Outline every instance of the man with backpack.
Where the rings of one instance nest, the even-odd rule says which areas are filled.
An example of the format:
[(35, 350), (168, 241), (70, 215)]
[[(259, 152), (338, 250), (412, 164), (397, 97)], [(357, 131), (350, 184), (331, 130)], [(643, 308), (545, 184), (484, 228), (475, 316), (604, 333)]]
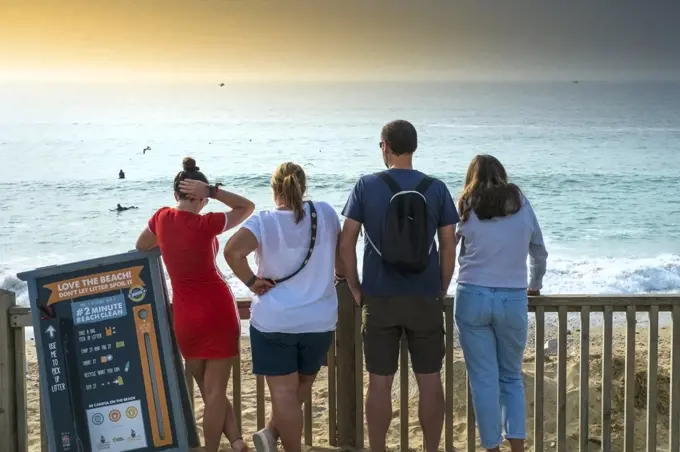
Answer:
[[(401, 336), (406, 335), (412, 365), (420, 391), (419, 418), (423, 432), (425, 451), (438, 451), (444, 419), (444, 398), (440, 374), (444, 355), (443, 298), (452, 279), (455, 259), (455, 226), (459, 219), (452, 197), (444, 183), (413, 169), (413, 155), (417, 147), (417, 133), (412, 123), (396, 119), (383, 127), (379, 144), (387, 170), (359, 178), (342, 212), (346, 218), (340, 238), (340, 254), (347, 272), (346, 279), (356, 302), (362, 306), (364, 350), (369, 383), (366, 401), (366, 419), (368, 427), (370, 449), (375, 452), (385, 452), (386, 435), (392, 418), (392, 382), (397, 370)], [(363, 225), (365, 242), (361, 285), (358, 278), (356, 246)]]

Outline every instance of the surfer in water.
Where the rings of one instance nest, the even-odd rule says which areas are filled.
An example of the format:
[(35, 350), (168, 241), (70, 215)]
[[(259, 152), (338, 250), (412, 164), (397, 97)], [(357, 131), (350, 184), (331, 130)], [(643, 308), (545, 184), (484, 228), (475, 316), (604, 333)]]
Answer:
[(138, 207), (134, 206), (125, 207), (118, 203), (116, 209), (112, 209), (111, 211), (121, 212), (132, 209), (138, 209)]
[(121, 169), (119, 172), (119, 176), (118, 174), (119, 179), (125, 179), (125, 174), (123, 170)]

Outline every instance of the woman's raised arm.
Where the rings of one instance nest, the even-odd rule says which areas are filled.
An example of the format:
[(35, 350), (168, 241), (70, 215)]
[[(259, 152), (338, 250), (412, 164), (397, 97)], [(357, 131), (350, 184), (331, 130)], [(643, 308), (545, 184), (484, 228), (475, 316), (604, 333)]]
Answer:
[(228, 191), (213, 187), (202, 181), (186, 179), (181, 181), (179, 185), (181, 192), (196, 198), (213, 198), (224, 204), (232, 210), (227, 213), (227, 230), (237, 226), (244, 221), (253, 213), (255, 206), (253, 202), (244, 197)]

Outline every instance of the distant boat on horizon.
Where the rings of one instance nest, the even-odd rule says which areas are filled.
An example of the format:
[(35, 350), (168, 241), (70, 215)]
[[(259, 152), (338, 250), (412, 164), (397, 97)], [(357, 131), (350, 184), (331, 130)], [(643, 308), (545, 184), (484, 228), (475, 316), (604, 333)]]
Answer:
[(573, 84), (577, 84), (580, 82), (577, 80), (572, 81)]

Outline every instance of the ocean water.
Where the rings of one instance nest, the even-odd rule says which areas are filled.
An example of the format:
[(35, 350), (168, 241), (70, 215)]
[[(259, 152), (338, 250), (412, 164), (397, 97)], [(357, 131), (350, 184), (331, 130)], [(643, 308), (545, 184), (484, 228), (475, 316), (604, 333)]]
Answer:
[[(173, 205), (172, 182), (184, 156), (193, 156), (210, 179), (254, 200), (259, 208), (272, 207), (268, 177), (279, 162), (290, 160), (302, 164), (308, 173), (310, 197), (330, 202), (339, 211), (358, 176), (383, 169), (378, 142), (382, 124), (398, 117), (413, 121), (420, 134), (415, 166), (445, 181), (454, 196), (460, 193), (467, 164), (476, 153), (492, 153), (504, 163), (511, 179), (521, 187), (537, 211), (550, 254), (543, 293), (680, 293), (680, 83), (580, 83), (231, 84), (221, 88), (217, 85), (96, 85), (0, 85), (0, 288), (16, 291), (20, 303), (27, 303), (26, 286), (15, 277), (19, 271), (132, 250), (137, 236), (157, 207)], [(237, 295), (246, 297), (247, 291), (220, 259), (220, 265)], [(140, 209), (119, 213), (110, 211), (119, 203)], [(120, 168), (126, 172), (126, 180), (116, 179)], [(207, 208), (213, 211), (222, 207), (214, 201)]]

